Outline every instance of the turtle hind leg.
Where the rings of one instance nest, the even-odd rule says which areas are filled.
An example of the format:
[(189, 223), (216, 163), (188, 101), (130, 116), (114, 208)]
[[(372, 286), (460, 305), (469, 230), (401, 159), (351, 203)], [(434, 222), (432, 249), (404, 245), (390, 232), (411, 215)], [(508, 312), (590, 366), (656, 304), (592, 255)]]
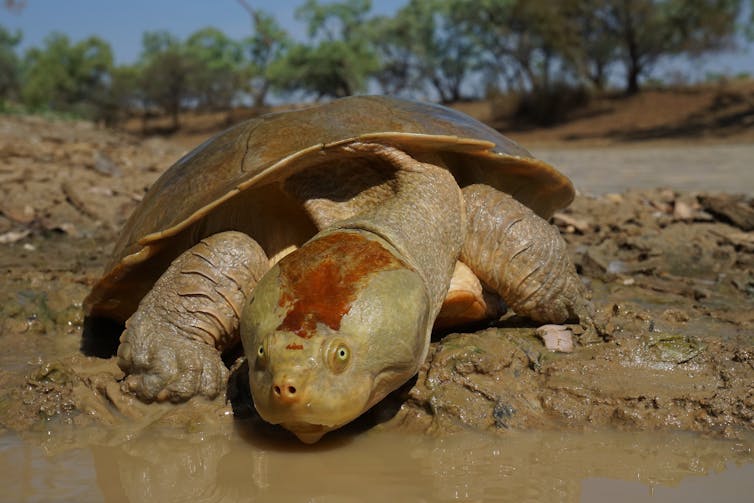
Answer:
[(479, 280), (467, 265), (457, 260), (449, 288), (433, 327), (441, 330), (463, 326), (498, 318), (504, 313), (505, 307), (497, 295), (484, 289)]
[(247, 235), (239, 232), (229, 231), (213, 235), (203, 240), (176, 258), (142, 300), (136, 312), (127, 320), (118, 351), (118, 364), (128, 375), (125, 386), (145, 401), (183, 401), (199, 394), (213, 399), (225, 388), (227, 377), (227, 370), (219, 353), (238, 340), (240, 314), (253, 287), (268, 267), (267, 257), (259, 245)]
[(461, 254), (461, 260), (468, 265), (481, 281), (499, 294), (508, 306), (518, 314), (530, 318), (539, 323), (563, 323), (570, 320), (578, 320), (584, 325), (592, 327), (591, 305), (585, 288), (568, 256), (566, 245), (557, 229), (509, 195), (485, 185), (470, 185), (463, 189), (467, 215), (467, 234)]

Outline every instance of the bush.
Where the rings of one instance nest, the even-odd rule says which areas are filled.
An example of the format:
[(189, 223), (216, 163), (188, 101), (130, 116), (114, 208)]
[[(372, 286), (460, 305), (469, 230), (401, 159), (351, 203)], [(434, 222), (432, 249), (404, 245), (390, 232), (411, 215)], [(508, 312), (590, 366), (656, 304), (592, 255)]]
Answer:
[(556, 84), (549, 89), (524, 93), (518, 95), (514, 105), (513, 117), (516, 121), (538, 126), (550, 126), (567, 120), (573, 111), (586, 107), (591, 102), (591, 94), (584, 87), (575, 87), (565, 84)]

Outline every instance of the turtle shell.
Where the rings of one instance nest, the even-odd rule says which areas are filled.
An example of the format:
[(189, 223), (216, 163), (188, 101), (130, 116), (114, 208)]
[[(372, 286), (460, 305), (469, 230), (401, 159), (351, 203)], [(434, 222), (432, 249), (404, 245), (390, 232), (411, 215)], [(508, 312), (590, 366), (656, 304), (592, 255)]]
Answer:
[(317, 229), (299, 202), (286, 193), (281, 182), (296, 173), (343, 158), (343, 149), (337, 147), (356, 141), (390, 144), (414, 155), (432, 155), (450, 170), (461, 187), (474, 183), (483, 183), (510, 194), (544, 218), (573, 201), (574, 191), (569, 179), (493, 129), (460, 112), (442, 106), (379, 96), (345, 98), (309, 108), (267, 115), (241, 123), (211, 138), (179, 160), (154, 183), (127, 222), (114, 248), (112, 259), (84, 302), (85, 314), (123, 322), (134, 312), (141, 299), (174, 258), (206, 236), (225, 230), (241, 230), (254, 238), (270, 256), (292, 245), (300, 245), (316, 233)]

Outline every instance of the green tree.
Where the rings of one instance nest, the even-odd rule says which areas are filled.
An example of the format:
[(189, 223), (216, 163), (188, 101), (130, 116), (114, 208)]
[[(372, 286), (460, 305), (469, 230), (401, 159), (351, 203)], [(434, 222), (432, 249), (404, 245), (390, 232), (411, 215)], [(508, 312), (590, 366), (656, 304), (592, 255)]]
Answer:
[(567, 21), (572, 8), (572, 1), (554, 2), (546, 0), (481, 0), (477, 2), (465, 2), (458, 0), (455, 7), (457, 23), (481, 50), (481, 66), (489, 83), (521, 91), (549, 91), (552, 85), (564, 77), (553, 78), (558, 69), (561, 75), (568, 73), (569, 67), (565, 64), (573, 58), (573, 49), (579, 41), (573, 24)]
[(187, 79), (192, 94), (198, 106), (208, 109), (221, 110), (230, 108), (238, 94), (242, 78), (243, 53), (241, 44), (231, 39), (221, 31), (215, 28), (208, 27), (191, 34), (186, 41), (185, 46), (187, 57), (191, 59), (192, 71)]
[(601, 91), (607, 86), (610, 71), (617, 62), (619, 41), (617, 36), (609, 29), (605, 20), (608, 15), (608, 0), (574, 0), (566, 11), (566, 19), (576, 38), (576, 43), (567, 47), (563, 53), (565, 58), (573, 65), (577, 74), (582, 81), (586, 81), (594, 88)]
[(246, 89), (250, 94), (255, 107), (260, 108), (264, 106), (272, 83), (272, 74), (271, 69), (274, 63), (283, 58), (292, 42), (287, 32), (281, 28), (274, 18), (258, 9), (254, 9), (244, 0), (238, 1), (250, 16), (252, 23), (252, 35), (242, 40), (242, 46), (245, 52), (247, 64), (245, 69)]
[(90, 37), (73, 45), (67, 36), (54, 32), (46, 38), (42, 48), (33, 48), (27, 51), (23, 64), (23, 82), (22, 95), (24, 103), (31, 108), (56, 110), (77, 113), (92, 117), (96, 115), (97, 107), (105, 95), (113, 63), (112, 52), (108, 43), (97, 37)]
[(147, 106), (153, 105), (158, 107), (172, 118), (172, 129), (178, 129), (180, 125), (179, 116), (185, 104), (191, 97), (191, 78), (196, 66), (195, 60), (190, 56), (183, 43), (170, 33), (163, 31), (144, 32), (142, 40), (142, 53), (140, 58), (141, 78), (140, 84)]
[(367, 24), (371, 4), (370, 0), (347, 0), (342, 2), (327, 4), (320, 4), (315, 0), (307, 0), (296, 12), (296, 17), (307, 23), (311, 44), (293, 44), (285, 56), (270, 66), (270, 76), (274, 86), (285, 92), (303, 91), (314, 95), (319, 99), (328, 96), (336, 98), (351, 95), (366, 89), (368, 76), (378, 69), (378, 62), (375, 54), (369, 43)]
[(728, 47), (732, 42), (736, 27), (735, 23), (742, 3), (738, 0), (607, 0), (608, 7), (604, 21), (609, 31), (617, 38), (626, 76), (626, 93), (639, 92), (641, 78), (651, 70), (660, 58), (684, 53), (695, 55)]
[(373, 72), (372, 76), (384, 94), (391, 95), (407, 94), (420, 89), (423, 82), (419, 77), (420, 62), (414, 49), (414, 37), (412, 37), (411, 30), (406, 29), (406, 20), (398, 16), (377, 16), (369, 22), (369, 37), (376, 53), (379, 63), (377, 70)]
[(377, 19), (372, 23), (374, 46), (380, 56), (382, 67), (374, 76), (384, 89), (399, 90), (402, 86), (409, 89), (422, 88), (433, 91), (442, 102), (460, 101), (463, 97), (463, 86), (477, 63), (478, 47), (461, 27), (458, 20), (464, 4), (470, 3), (459, 0), (411, 0), (390, 19)]
[(4, 101), (14, 97), (18, 93), (20, 73), (20, 60), (16, 52), (16, 47), (20, 43), (22, 36), (20, 32), (12, 33), (0, 25), (0, 107), (3, 105)]
[(145, 97), (141, 87), (141, 69), (136, 65), (123, 65), (112, 68), (109, 85), (106, 91), (104, 99), (99, 108), (99, 118), (112, 127), (136, 111), (144, 108)]

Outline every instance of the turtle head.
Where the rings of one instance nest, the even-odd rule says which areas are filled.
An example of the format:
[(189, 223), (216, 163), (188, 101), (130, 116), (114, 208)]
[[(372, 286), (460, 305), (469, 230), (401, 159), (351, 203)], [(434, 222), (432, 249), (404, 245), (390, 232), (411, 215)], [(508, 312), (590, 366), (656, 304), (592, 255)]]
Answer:
[(258, 283), (242, 316), (241, 331), (243, 343), (249, 362), (250, 386), (255, 406), (262, 418), (273, 424), (280, 424), (306, 443), (316, 442), (324, 434), (353, 420), (407, 380), (417, 371), (426, 350), (431, 323), (429, 300), (425, 285), (420, 276), (377, 240), (366, 237), (359, 232), (336, 232), (316, 238), (286, 257), (269, 271)]

